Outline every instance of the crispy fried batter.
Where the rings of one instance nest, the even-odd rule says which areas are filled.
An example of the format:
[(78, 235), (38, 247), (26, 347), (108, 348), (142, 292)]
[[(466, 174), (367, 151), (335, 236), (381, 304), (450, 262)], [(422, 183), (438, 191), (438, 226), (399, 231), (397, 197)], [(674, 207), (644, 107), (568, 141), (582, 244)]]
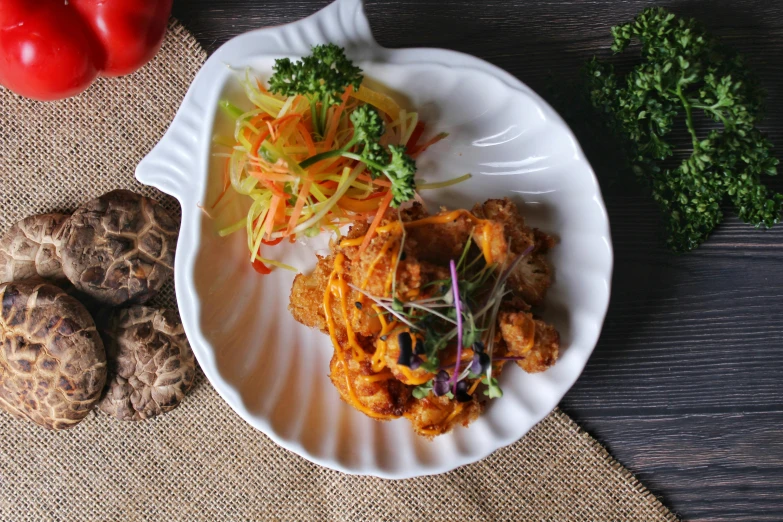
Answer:
[(445, 396), (437, 397), (429, 395), (422, 400), (410, 400), (404, 416), (410, 420), (415, 431), (419, 434), (427, 437), (431, 437), (445, 433), (449, 431), (458, 425), (466, 426), (478, 418), (483, 409), (483, 404), (474, 396), (470, 402), (462, 403), (449, 399)]
[(475, 215), (503, 225), (502, 232), (498, 233), (497, 229), (493, 229), (493, 254), (498, 262), (505, 262), (509, 252), (518, 255), (533, 245), (533, 251), (522, 260), (509, 280), (511, 287), (517, 292), (530, 304), (537, 305), (541, 303), (547, 290), (551, 284), (551, 269), (544, 256), (554, 243), (553, 238), (538, 230), (527, 227), (515, 204), (507, 198), (490, 200), (481, 205), (476, 205), (473, 210)]
[[(396, 379), (372, 380), (366, 378), (373, 375), (368, 361), (359, 362), (349, 356), (351, 352), (347, 352), (346, 363), (348, 367), (348, 378), (355, 394), (364, 406), (378, 416), (389, 416), (398, 417), (402, 415), (410, 395), (410, 388)], [(343, 365), (336, 353), (330, 361), (330, 378), (344, 400), (350, 404), (352, 403), (347, 386)]]
[[(295, 277), (290, 297), (289, 308), (295, 320), (307, 326), (317, 328), (323, 332), (328, 333), (323, 304), (324, 292), (327, 286), (330, 274), (334, 265), (334, 254), (324, 258), (320, 258), (313, 273), (307, 275), (299, 274)], [(356, 307), (355, 303), (361, 300), (361, 294), (349, 289), (348, 306), (348, 312), (353, 330), (360, 335), (371, 336), (380, 331), (380, 323), (372, 313), (361, 313)], [(344, 321), (342, 319), (342, 309), (340, 301), (335, 299), (331, 302), (332, 314), (336, 319), (335, 324), (338, 337), (346, 338), (347, 334)], [(346, 276), (347, 281), (352, 282), (350, 271)]]
[(448, 265), (450, 259), (459, 257), (467, 240), (471, 235), (474, 226), (471, 220), (465, 216), (460, 216), (454, 221), (442, 224), (434, 224), (429, 226), (413, 228), (407, 231), (406, 245), (409, 244), (410, 253), (420, 260), (429, 262), (438, 265)]
[[(327, 257), (319, 257), (315, 270), (310, 275), (299, 274), (295, 277), (289, 301), (289, 309), (295, 320), (306, 326), (316, 328), (323, 332), (328, 333), (325, 315), (322, 305), (323, 297), (334, 262), (334, 254)], [(339, 314), (339, 309), (334, 311)]]
[(555, 363), (559, 354), (559, 335), (554, 327), (542, 321), (533, 318), (531, 314), (523, 312), (502, 312), (499, 317), (499, 322), (501, 333), (506, 344), (509, 355), (517, 357), (525, 357), (516, 363), (527, 372), (532, 373), (544, 371)]

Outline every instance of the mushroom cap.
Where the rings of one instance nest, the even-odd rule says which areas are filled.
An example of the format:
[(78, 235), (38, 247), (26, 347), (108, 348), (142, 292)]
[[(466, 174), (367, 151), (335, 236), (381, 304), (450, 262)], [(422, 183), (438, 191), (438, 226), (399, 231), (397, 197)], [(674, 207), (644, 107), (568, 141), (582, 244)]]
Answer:
[(66, 222), (62, 232), (61, 255), (64, 273), (76, 288), (102, 303), (112, 305), (121, 305), (129, 302), (142, 303), (152, 298), (172, 274), (178, 231), (177, 223), (158, 203), (153, 200), (126, 190), (114, 190), (81, 206)]
[(68, 216), (63, 214), (43, 214), (28, 217), (17, 223), (0, 239), (0, 283), (23, 280), (36, 276), (55, 281), (66, 279), (61, 263), (59, 252), (61, 241), (60, 233)]
[(17, 417), (26, 418), (49, 429), (65, 429), (78, 424), (93, 408), (99, 399), (106, 380), (107, 371), (104, 347), (93, 320), (83, 305), (56, 286), (40, 281), (25, 281), (0, 284), (0, 297), (2, 304), (0, 315), (0, 407)]
[(184, 327), (174, 311), (140, 306), (134, 306), (119, 311), (112, 319), (108, 334), (107, 351), (111, 375), (108, 382), (108, 389), (99, 406), (102, 411), (124, 421), (139, 421), (170, 411), (177, 407), (192, 386), (195, 376), (195, 359), (184, 332)]

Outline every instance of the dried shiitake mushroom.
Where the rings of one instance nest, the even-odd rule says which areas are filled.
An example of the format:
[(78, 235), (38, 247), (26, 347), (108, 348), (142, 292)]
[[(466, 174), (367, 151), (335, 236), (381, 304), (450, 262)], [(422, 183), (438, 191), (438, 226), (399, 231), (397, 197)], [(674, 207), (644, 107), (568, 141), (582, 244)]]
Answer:
[(98, 406), (102, 411), (124, 421), (135, 421), (147, 419), (176, 408), (190, 389), (195, 378), (195, 358), (184, 333), (184, 329), (175, 312), (140, 306), (134, 306), (117, 312), (107, 332), (107, 349), (110, 371), (107, 393)]
[(58, 251), (61, 243), (60, 232), (68, 216), (63, 214), (43, 214), (28, 217), (14, 225), (0, 240), (0, 283), (22, 280), (37, 276), (54, 281), (65, 280)]
[(112, 305), (121, 305), (127, 303), (144, 303), (155, 295), (172, 274), (178, 231), (177, 223), (158, 203), (153, 200), (126, 190), (115, 190), (87, 203), (75, 211), (72, 217), (67, 220), (62, 231), (61, 257), (65, 274), (78, 289), (102, 303)]
[(15, 416), (28, 419), (49, 429), (64, 429), (74, 426), (87, 416), (98, 400), (106, 382), (107, 368), (104, 347), (93, 320), (82, 304), (59, 288), (38, 279), (0, 284), (1, 311), (0, 316), (0, 407)]

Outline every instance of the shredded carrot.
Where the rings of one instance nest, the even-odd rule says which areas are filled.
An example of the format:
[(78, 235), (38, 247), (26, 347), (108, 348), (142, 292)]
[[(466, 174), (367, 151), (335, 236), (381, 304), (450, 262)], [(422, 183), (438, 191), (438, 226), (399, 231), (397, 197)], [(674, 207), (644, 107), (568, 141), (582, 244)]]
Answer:
[(333, 189), (337, 188), (339, 184), (335, 181), (328, 180), (317, 184), (322, 188)]
[(311, 136), (311, 132), (307, 130), (304, 124), (298, 122), (297, 128), (308, 150), (308, 153), (311, 157), (317, 153), (316, 148)]
[(261, 114), (251, 118), (248, 122), (248, 124), (255, 128), (258, 128), (258, 125), (262, 123), (270, 117), (266, 114)]
[(250, 172), (253, 176), (262, 181), (264, 180), (276, 182), (285, 182), (294, 181), (296, 180), (295, 176), (283, 174), (271, 172), (264, 172), (260, 170), (253, 169)]
[(282, 198), (276, 195), (271, 198), (269, 211), (267, 215), (266, 220), (264, 224), (264, 233), (271, 237), (274, 227), (275, 222), (277, 215), (277, 210)]
[(370, 226), (360, 247), (359, 252), (360, 255), (366, 250), (374, 234), (376, 229), (382, 220), (385, 213), (391, 203), (393, 196), (392, 192), (390, 190), (386, 196), (382, 199), (374, 219)]
[(286, 234), (291, 234), (297, 223), (307, 198), (308, 198), (312, 181), (308, 179), (304, 181), (301, 189), (297, 197), (297, 200), (290, 218)]
[(273, 142), (277, 141), (277, 139), (274, 126), (273, 126), (272, 122), (267, 120), (266, 124), (268, 128), (270, 136)]
[(327, 148), (331, 148), (333, 142), (336, 134), (340, 118), (347, 105), (347, 101), (353, 92), (353, 86), (348, 86), (342, 96), (342, 103), (337, 106), (332, 117), (330, 127), (324, 140), (325, 145)]
[(250, 152), (251, 158), (259, 159), (258, 152), (264, 140), (270, 135), (268, 131), (262, 131), (252, 144), (252, 148)]
[(342, 170), (342, 166), (349, 162), (343, 157), (339, 157), (337, 158), (325, 159), (311, 166), (308, 170), (311, 175), (315, 175), (320, 174), (326, 170), (329, 169), (340, 172)]
[(260, 80), (261, 79), (256, 78), (256, 83), (258, 88), (262, 93), (267, 94), (269, 92)]
[(386, 196), (388, 191), (378, 191), (380, 192), (375, 192), (369, 195), (366, 199), (370, 199), (381, 198)]
[(369, 175), (361, 174), (357, 179), (373, 184), (384, 187), (391, 187), (391, 182), (386, 179), (373, 179)]
[(274, 182), (263, 179), (262, 178), (261, 183), (273, 193), (275, 197), (285, 199), (288, 195), (277, 186)]
[(220, 194), (214, 203), (209, 209), (213, 211), (223, 198), (227, 192), (230, 185), (230, 167), (231, 157), (226, 158), (224, 169), (223, 186), (222, 190)]
[(422, 153), (426, 150), (431, 146), (440, 141), (446, 138), (449, 135), (446, 133), (440, 133), (423, 144), (410, 153), (411, 157), (415, 159)]
[(289, 114), (274, 120), (271, 124), (276, 128), (278, 136), (283, 134), (283, 125), (289, 122), (294, 119), (301, 118), (301, 114), (296, 113), (294, 114)]
[(423, 134), (425, 129), (425, 124), (420, 121), (417, 124), (406, 145), (406, 151), (409, 155), (415, 150), (416, 150), (418, 142)]
[(382, 202), (377, 199), (379, 198), (360, 200), (348, 197), (343, 197), (337, 203), (340, 208), (357, 213), (366, 213), (376, 211)]

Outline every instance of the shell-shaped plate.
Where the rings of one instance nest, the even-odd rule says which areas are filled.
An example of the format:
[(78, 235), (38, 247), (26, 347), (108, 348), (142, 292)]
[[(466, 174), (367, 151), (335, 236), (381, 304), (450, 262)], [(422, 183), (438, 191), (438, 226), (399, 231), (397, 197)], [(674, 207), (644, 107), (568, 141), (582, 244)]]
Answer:
[[(555, 407), (580, 374), (597, 341), (609, 301), (613, 257), (608, 220), (596, 179), (574, 136), (559, 116), (536, 93), (507, 73), (477, 58), (450, 51), (431, 49), (386, 50), (374, 43), (360, 0), (340, 0), (315, 15), (293, 24), (254, 31), (231, 40), (213, 55), (196, 78), (167, 134), (137, 169), (137, 178), (179, 198), (184, 211), (175, 271), (178, 302), (186, 332), (200, 364), (215, 388), (238, 414), (282, 446), (318, 464), (349, 473), (401, 478), (440, 473), (475, 461), (519, 439)], [(431, 132), (449, 132), (449, 137), (419, 158), (419, 178), (435, 182), (470, 172), (472, 179), (451, 188), (424, 193), (430, 207), (468, 208), (488, 198), (510, 197), (520, 206), (527, 222), (559, 238), (550, 258), (557, 274), (541, 314), (561, 331), (562, 359), (547, 372), (530, 376), (514, 366), (503, 373), (501, 384), (506, 395), (494, 402), (477, 422), (430, 441), (414, 435), (406, 419), (381, 423), (370, 419), (343, 403), (327, 377), (332, 348), (328, 337), (295, 322), (286, 308), (294, 274), (281, 270), (262, 278), (251, 269), (244, 234), (219, 238), (215, 223), (198, 208), (213, 202), (221, 183), (221, 160), (214, 158), (213, 134), (232, 132), (228, 122), (217, 112), (219, 99), (243, 103), (238, 78), (248, 66), (262, 79), (268, 78), (275, 58), (307, 54), (312, 45), (331, 42), (342, 45), (373, 81), (406, 100), (406, 105), (419, 111)], [(268, 249), (275, 257), (306, 271), (314, 267), (315, 253), (327, 245), (324, 237), (307, 244)], [(232, 210), (238, 219), (243, 212), (238, 208)]]

